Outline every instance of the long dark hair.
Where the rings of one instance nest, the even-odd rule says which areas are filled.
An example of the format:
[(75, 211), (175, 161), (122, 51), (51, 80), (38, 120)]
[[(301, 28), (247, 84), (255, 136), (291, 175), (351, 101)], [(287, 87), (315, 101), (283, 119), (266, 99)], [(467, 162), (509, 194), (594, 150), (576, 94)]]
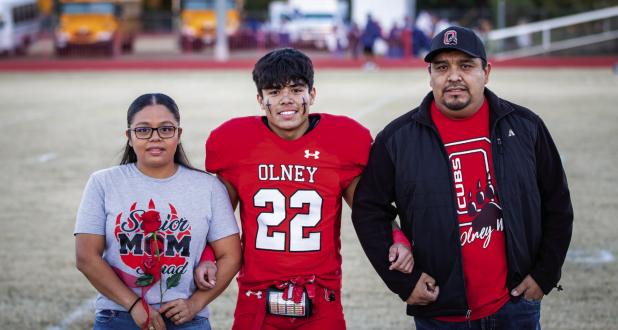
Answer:
[[(172, 98), (162, 93), (150, 93), (148, 94), (144, 94), (136, 98), (129, 107), (127, 113), (127, 128), (131, 128), (130, 127), (135, 115), (145, 107), (151, 105), (163, 105), (170, 111), (178, 123), (180, 124), (180, 115), (178, 106)], [(190, 169), (197, 170), (190, 163), (180, 142), (179, 141), (174, 156), (174, 162)], [(137, 162), (137, 157), (133, 148), (129, 143), (129, 138), (126, 143), (120, 163), (120, 165), (123, 165)]]

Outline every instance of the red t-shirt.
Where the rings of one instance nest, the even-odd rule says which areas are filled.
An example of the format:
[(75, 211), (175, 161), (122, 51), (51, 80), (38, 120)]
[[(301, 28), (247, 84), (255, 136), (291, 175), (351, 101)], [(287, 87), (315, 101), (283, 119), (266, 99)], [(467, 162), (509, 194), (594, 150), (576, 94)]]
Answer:
[[(489, 137), (489, 108), (486, 99), (481, 108), (473, 116), (463, 119), (452, 119), (441, 113), (434, 102), (431, 107), (431, 116), (439, 132), (448, 154), (453, 177), (455, 197), (460, 231), (460, 240), (462, 249), (464, 278), (466, 287), (466, 294), (470, 311), (470, 320), (475, 320), (491, 315), (501, 308), (510, 298), (506, 285), (507, 265), (502, 211), (495, 188), (494, 171), (492, 161), (491, 141)], [(465, 316), (447, 316), (435, 318), (442, 321), (459, 322), (467, 321)]]
[(247, 288), (262, 288), (276, 281), (286, 281), (298, 276), (309, 277), (315, 275), (319, 284), (332, 289), (341, 289), (341, 279), (340, 230), (343, 193), (353, 179), (359, 175), (366, 164), (372, 139), (369, 131), (350, 118), (319, 113), (320, 120), (315, 128), (296, 140), (284, 140), (269, 129), (259, 117), (247, 117), (230, 120), (213, 131), (206, 142), (206, 167), (208, 171), (216, 173), (229, 182), (239, 194), (243, 249), (243, 263), (238, 279), (240, 286)]

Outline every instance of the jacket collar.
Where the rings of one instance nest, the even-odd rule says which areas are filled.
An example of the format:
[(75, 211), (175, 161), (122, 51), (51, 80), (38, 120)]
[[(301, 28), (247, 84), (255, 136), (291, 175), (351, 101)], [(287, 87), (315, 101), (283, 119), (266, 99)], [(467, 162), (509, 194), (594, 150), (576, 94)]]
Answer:
[[(499, 97), (486, 87), (484, 93), (484, 94), (488, 101), (490, 113), (490, 119), (491, 127), (493, 127), (496, 121), (500, 119), (516, 109), (509, 107), (505, 107), (504, 104)], [(431, 118), (430, 111), (431, 104), (434, 99), (433, 93), (429, 92), (422, 101), (417, 111), (411, 114), (412, 119), (429, 126), (435, 126)]]

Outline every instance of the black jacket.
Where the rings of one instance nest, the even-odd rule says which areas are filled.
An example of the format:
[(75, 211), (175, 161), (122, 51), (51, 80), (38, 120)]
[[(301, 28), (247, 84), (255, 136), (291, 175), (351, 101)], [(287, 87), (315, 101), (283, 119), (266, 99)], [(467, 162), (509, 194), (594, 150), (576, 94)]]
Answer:
[[(465, 292), (458, 222), (452, 176), (445, 147), (429, 114), (434, 94), (429, 93), (419, 107), (394, 120), (376, 137), (368, 163), (355, 192), (352, 217), (361, 245), (376, 270), (388, 287), (406, 301), (423, 271), (435, 279), (440, 291), (437, 301), (426, 306), (408, 305), (407, 314), (425, 317), (452, 315), (466, 315), (468, 308)], [(508, 268), (507, 285), (509, 289), (516, 287), (529, 273), (547, 295), (558, 283), (572, 233), (573, 211), (566, 179), (558, 151), (545, 125), (537, 115), (527, 109), (499, 98), (489, 90), (484, 90), (490, 109), (490, 132), (497, 193), (502, 204)], [(402, 229), (414, 246), (415, 263), (412, 275), (389, 270), (388, 249), (392, 243), (391, 222), (398, 214)]]

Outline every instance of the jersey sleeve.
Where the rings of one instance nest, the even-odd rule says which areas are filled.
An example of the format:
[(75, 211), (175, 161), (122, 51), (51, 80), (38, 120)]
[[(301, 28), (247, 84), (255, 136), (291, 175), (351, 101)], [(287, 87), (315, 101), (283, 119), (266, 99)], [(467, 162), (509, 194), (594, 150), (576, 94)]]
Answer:
[(229, 120), (212, 131), (206, 141), (206, 152), (205, 167), (207, 171), (213, 173), (229, 182), (233, 182), (232, 172), (238, 167), (239, 159), (239, 150), (244, 149), (248, 141), (253, 138), (252, 131), (252, 117), (242, 117)]
[(223, 141), (226, 140), (221, 137), (222, 133), (220, 127), (211, 132), (205, 143), (205, 167), (206, 171), (213, 173), (218, 173), (222, 171), (226, 167), (227, 161), (225, 155)]
[(347, 123), (342, 126), (346, 128), (342, 133), (345, 143), (341, 145), (340, 149), (343, 155), (342, 159), (345, 162), (342, 167), (342, 185), (345, 190), (353, 179), (360, 175), (367, 163), (372, 141), (371, 135), (368, 129), (351, 119), (347, 119)]
[(210, 244), (206, 244), (206, 245), (200, 257), (200, 262), (207, 261), (216, 262), (216, 258), (214, 252), (214, 250)]

